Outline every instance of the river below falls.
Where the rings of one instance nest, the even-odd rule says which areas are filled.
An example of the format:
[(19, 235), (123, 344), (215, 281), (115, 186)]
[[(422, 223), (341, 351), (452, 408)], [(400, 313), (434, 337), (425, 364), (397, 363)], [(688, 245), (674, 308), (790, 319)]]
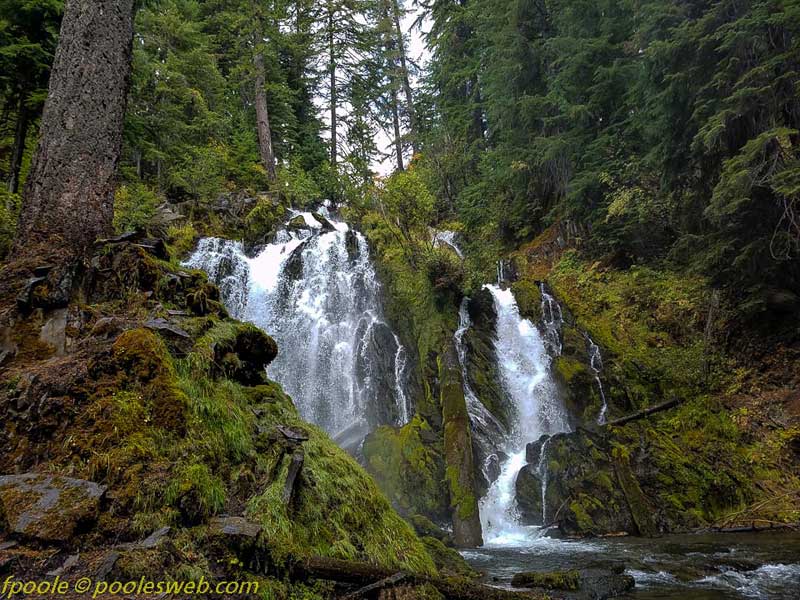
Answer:
[(800, 596), (800, 533), (758, 533), (672, 535), (653, 539), (628, 537), (585, 540), (561, 540), (544, 537), (535, 539), (525, 546), (489, 546), (461, 551), (464, 558), (476, 569), (486, 574), (487, 583), (500, 587), (509, 587), (513, 574), (528, 571), (549, 571), (587, 568), (622, 562), (636, 581), (636, 589), (622, 598), (702, 600), (739, 599), (753, 598), (797, 600)]

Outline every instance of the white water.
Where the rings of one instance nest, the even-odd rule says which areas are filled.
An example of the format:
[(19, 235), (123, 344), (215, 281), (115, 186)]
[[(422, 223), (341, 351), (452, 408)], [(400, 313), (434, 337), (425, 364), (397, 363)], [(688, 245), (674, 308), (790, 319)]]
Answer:
[(586, 338), (589, 348), (590, 366), (595, 376), (595, 381), (597, 385), (602, 403), (601, 411), (598, 416), (597, 423), (600, 425), (606, 424), (608, 407), (607, 401), (600, 376), (603, 367), (602, 358), (599, 346), (595, 343), (587, 333)]
[(554, 356), (559, 356), (562, 351), (561, 329), (563, 324), (563, 314), (560, 306), (556, 299), (548, 293), (545, 284), (541, 283), (540, 288), (542, 299), (542, 322), (544, 329), (545, 340)]
[(489, 545), (519, 545), (529, 543), (538, 528), (520, 525), (515, 503), (515, 485), (517, 474), (526, 463), (526, 444), (544, 435), (568, 430), (567, 418), (558, 396), (550, 370), (550, 359), (542, 333), (529, 321), (521, 318), (512, 291), (488, 284), (486, 288), (492, 293), (497, 314), (497, 341), (496, 348), (502, 383), (516, 410), (514, 425), (506, 440), (505, 451), (509, 457), (502, 466), (501, 473), (480, 503), (481, 518), (485, 543)]
[(406, 353), (399, 340), (384, 321), (380, 301), (380, 286), (370, 259), (366, 240), (360, 233), (350, 232), (346, 223), (330, 219), (335, 231), (322, 231), (324, 225), (311, 214), (294, 212), (292, 216), (302, 215), (308, 229), (279, 231), (273, 244), (266, 245), (254, 258), (246, 257), (241, 243), (211, 238), (202, 240), (186, 265), (206, 271), (211, 279), (221, 285), (223, 300), (233, 316), (252, 322), (274, 337), (279, 347), (279, 354), (268, 370), (271, 377), (283, 385), (304, 418), (323, 427), (334, 436), (346, 430), (370, 428), (382, 424), (402, 424), (408, 421), (411, 410), (405, 390)]
[(458, 245), (455, 240), (457, 233), (453, 231), (445, 230), (439, 230), (432, 233), (432, 239), (434, 246), (439, 247), (443, 244), (449, 246), (456, 254), (460, 258), (464, 259), (464, 254)]

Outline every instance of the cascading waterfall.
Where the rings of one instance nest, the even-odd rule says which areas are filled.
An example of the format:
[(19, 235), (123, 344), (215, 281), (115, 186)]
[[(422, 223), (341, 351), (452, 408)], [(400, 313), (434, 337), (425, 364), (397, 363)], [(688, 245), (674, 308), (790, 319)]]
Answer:
[(516, 410), (514, 427), (507, 437), (505, 450), (509, 457), (502, 466), (500, 475), (492, 485), (480, 505), (484, 538), (489, 545), (524, 544), (529, 538), (531, 527), (520, 526), (515, 504), (515, 484), (517, 474), (526, 463), (526, 443), (542, 436), (568, 430), (567, 417), (559, 399), (549, 366), (551, 359), (543, 336), (531, 322), (521, 317), (512, 292), (495, 285), (486, 285), (486, 289), (492, 293), (497, 314), (497, 339), (496, 348), (502, 384)]
[(590, 367), (595, 375), (595, 379), (602, 403), (601, 411), (598, 416), (597, 423), (601, 425), (606, 423), (608, 407), (607, 401), (600, 376), (603, 366), (602, 359), (599, 346), (595, 343), (588, 334), (585, 334), (589, 349)]
[(364, 433), (350, 436), (359, 440), (368, 430), (382, 424), (404, 424), (412, 411), (405, 391), (407, 352), (382, 316), (380, 286), (363, 235), (350, 230), (347, 224), (329, 218), (324, 225), (314, 214), (293, 212), (293, 219), (302, 214), (306, 227), (286, 229), (278, 232), (273, 243), (267, 245), (253, 258), (247, 258), (241, 243), (211, 238), (203, 240), (185, 265), (205, 270), (211, 279), (221, 286), (223, 301), (234, 316), (252, 322), (274, 337), (279, 345), (279, 355), (268, 369), (270, 376), (281, 384), (294, 401), (305, 419), (321, 426), (334, 436), (354, 429)]
[(456, 254), (460, 258), (464, 258), (463, 252), (457, 244), (455, 240), (457, 233), (453, 231), (445, 230), (435, 230), (432, 234), (432, 239), (434, 246), (439, 247), (443, 244), (450, 247)]

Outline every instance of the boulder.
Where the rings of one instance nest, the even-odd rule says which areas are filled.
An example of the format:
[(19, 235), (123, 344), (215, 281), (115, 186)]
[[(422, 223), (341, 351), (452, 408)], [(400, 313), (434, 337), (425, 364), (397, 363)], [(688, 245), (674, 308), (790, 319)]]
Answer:
[(68, 540), (85, 525), (92, 522), (97, 518), (100, 502), (106, 492), (106, 487), (86, 480), (32, 473), (17, 475), (8, 475), (0, 476), (0, 514), (4, 515), (2, 520), (9, 531), (15, 534), (47, 542), (64, 542)]
[(544, 572), (528, 572), (515, 574), (512, 580), (512, 586), (550, 592), (556, 591), (556, 597), (571, 600), (604, 600), (625, 594), (635, 587), (634, 577), (624, 574), (624, 567), (611, 569), (597, 568)]
[(213, 536), (254, 540), (257, 539), (262, 530), (262, 526), (246, 519), (242, 517), (230, 516), (212, 518), (209, 527), (209, 536)]
[(540, 478), (537, 472), (536, 463), (524, 466), (518, 474), (515, 485), (517, 502), (517, 506), (522, 522), (528, 525), (544, 525), (543, 521), (542, 498), (542, 486)]

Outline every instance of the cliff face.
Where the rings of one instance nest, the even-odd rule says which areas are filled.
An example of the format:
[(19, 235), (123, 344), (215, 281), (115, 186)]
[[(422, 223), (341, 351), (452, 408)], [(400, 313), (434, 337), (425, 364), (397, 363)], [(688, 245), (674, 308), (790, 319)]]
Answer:
[[(390, 569), (433, 574), (437, 569), (417, 534), (394, 511), (368, 475), (322, 431), (300, 420), (291, 400), (265, 374), (265, 367), (279, 351), (272, 339), (257, 328), (229, 319), (217, 292), (202, 273), (185, 270), (172, 261), (162, 243), (127, 237), (102, 244), (66, 290), (51, 286), (47, 265), (5, 267), (3, 272), (0, 380), (0, 542), (0, 567), (30, 578), (63, 566), (64, 573), (126, 580), (147, 577), (195, 579), (201, 576), (256, 579), (279, 596), (305, 584), (284, 582), (288, 563), (313, 556), (361, 560)], [(72, 553), (80, 557), (62, 565)]]
[[(702, 278), (653, 267), (632, 267), (623, 271), (598, 262), (588, 263), (555, 228), (514, 255), (521, 286), (532, 281), (545, 281), (565, 310), (561, 334), (562, 352), (552, 365), (578, 429), (575, 433), (556, 436), (545, 444), (548, 520), (558, 525), (564, 534), (582, 536), (625, 532), (637, 535), (690, 530), (704, 527), (767, 526), (800, 520), (797, 508), (800, 489), (800, 411), (797, 398), (799, 348), (796, 335), (768, 336), (762, 331), (743, 333), (732, 312)], [(518, 476), (517, 493), (522, 512), (530, 519), (541, 518), (540, 445), (529, 448), (529, 465)], [(591, 358), (591, 341), (601, 352), (600, 384), (608, 405), (607, 426), (597, 424), (602, 399)], [(613, 420), (673, 400), (675, 407), (616, 426)]]

